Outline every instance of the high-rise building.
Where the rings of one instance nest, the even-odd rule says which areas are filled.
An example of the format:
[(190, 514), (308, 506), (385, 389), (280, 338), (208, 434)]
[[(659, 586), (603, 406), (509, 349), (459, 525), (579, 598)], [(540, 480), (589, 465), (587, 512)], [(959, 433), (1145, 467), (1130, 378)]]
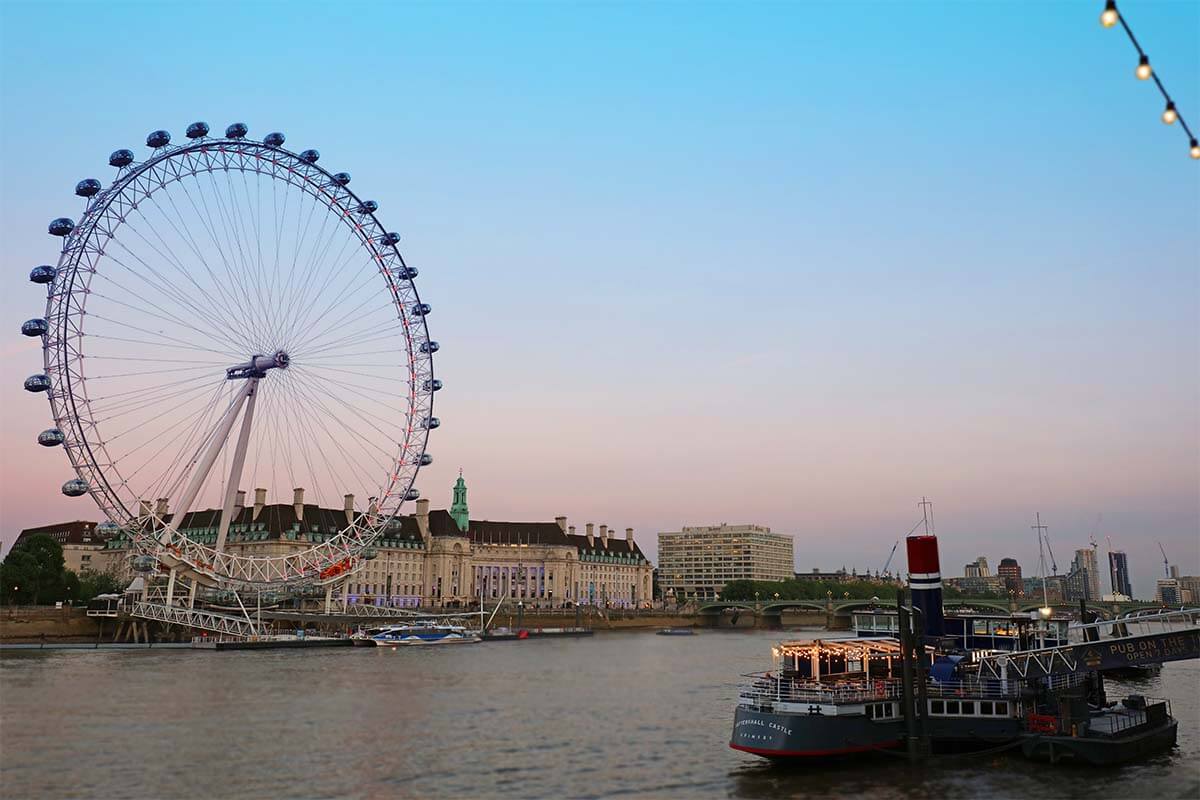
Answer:
[(728, 582), (739, 580), (780, 581), (794, 577), (794, 541), (792, 536), (770, 532), (770, 528), (756, 525), (721, 525), (717, 526), (684, 527), (679, 532), (659, 532), (659, 584), (663, 591), (687, 597), (712, 597), (721, 591)]
[(1021, 597), (1025, 595), (1021, 568), (1018, 562), (1013, 558), (1003, 558), (1000, 562), (998, 568), (998, 574), (1001, 578), (1006, 591), (1012, 591), (1016, 596)]
[(1200, 601), (1200, 576), (1182, 576), (1177, 579), (1181, 597), (1180, 596), (1181, 603), (1194, 604)]
[(1132, 598), (1132, 592), (1126, 553), (1122, 551), (1111, 551), (1108, 555), (1112, 590), (1113, 594)]
[(1082, 599), (1095, 600), (1101, 599), (1100, 580), (1095, 548), (1084, 548), (1075, 551), (1075, 555), (1072, 572), (1086, 572), (1086, 590), (1087, 596)]
[(990, 572), (986, 558), (983, 556), (978, 556), (976, 560), (964, 566), (964, 576), (968, 578), (975, 578), (990, 577)]
[(1063, 598), (1066, 602), (1076, 602), (1080, 600), (1098, 600), (1100, 596), (1091, 594), (1093, 577), (1087, 568), (1076, 563), (1064, 579)]
[(1183, 601), (1178, 578), (1161, 578), (1156, 581), (1156, 601), (1164, 605), (1171, 606), (1180, 605)]

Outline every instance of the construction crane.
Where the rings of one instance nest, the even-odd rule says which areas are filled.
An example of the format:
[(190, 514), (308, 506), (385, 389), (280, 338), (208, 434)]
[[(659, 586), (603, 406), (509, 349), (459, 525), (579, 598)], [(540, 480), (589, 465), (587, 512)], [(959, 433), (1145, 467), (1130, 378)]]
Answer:
[(888, 569), (897, 549), (900, 540), (897, 540), (893, 546), (889, 555), (881, 571), (884, 574), (888, 574)]
[(1157, 543), (1163, 556), (1163, 560), (1165, 577), (1170, 578), (1170, 568), (1168, 559), (1162, 544), (1158, 541)]

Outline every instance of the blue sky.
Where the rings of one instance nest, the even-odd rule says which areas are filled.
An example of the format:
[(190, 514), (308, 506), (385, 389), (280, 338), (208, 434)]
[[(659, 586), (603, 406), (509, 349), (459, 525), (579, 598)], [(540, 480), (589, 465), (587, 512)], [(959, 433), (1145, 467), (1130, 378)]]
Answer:
[[(281, 129), (291, 146), (320, 148), (323, 165), (352, 172), (357, 190), (378, 200), (434, 309), (442, 421), (421, 488), (438, 502), (464, 467), (476, 516), (632, 526), (650, 551), (655, 531), (723, 521), (754, 522), (796, 534), (799, 566), (879, 568), (894, 540), (912, 525), (922, 493), (936, 501), (947, 574), (978, 554), (1036, 562), (1031, 515), (1040, 509), (1060, 549), (1084, 546), (1093, 527), (1129, 552), (1136, 591), (1146, 593), (1159, 573), (1158, 539), (1186, 573), (1200, 573), (1200, 174), (1178, 126), (1163, 126), (1159, 94), (1132, 76), (1137, 56), (1120, 32), (1099, 27), (1100, 2), (1016, 3), (503, 4), (6, 4), (0, 7), (0, 223), (10, 290), (0, 294), (0, 317), (13, 334), (5, 347), (3, 538), (49, 518), (96, 516), (92, 507), (59, 496), (66, 460), (31, 443), (47, 421), (44, 401), (18, 389), (39, 359), (15, 331), (43, 302), (24, 274), (55, 255), (47, 220), (80, 212), (70, 189), (80, 177), (111, 178), (106, 155), (119, 146), (140, 152), (150, 129), (247, 121), (254, 136)], [(1200, 129), (1200, 5), (1127, 0), (1121, 6), (1183, 114)]]

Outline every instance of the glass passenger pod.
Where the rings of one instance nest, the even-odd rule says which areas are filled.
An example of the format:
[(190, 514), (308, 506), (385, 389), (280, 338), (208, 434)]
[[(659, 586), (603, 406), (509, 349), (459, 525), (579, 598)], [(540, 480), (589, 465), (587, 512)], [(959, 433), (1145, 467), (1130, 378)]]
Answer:
[(245, 137), (248, 132), (248, 127), (243, 123), (233, 123), (226, 128), (225, 134), (226, 138), (235, 139), (240, 139)]
[(369, 561), (374, 560), (378, 558), (378, 552), (376, 548), (372, 547), (367, 547), (362, 552), (362, 558)]
[(155, 570), (157, 566), (157, 561), (153, 556), (147, 555), (138, 555), (132, 561), (132, 566), (135, 572), (151, 572)]
[(88, 493), (89, 487), (87, 483), (81, 479), (77, 478), (66, 481), (62, 486), (61, 490), (63, 494), (69, 497), (77, 497)]
[(96, 526), (96, 533), (108, 538), (115, 535), (120, 532), (120, 527), (115, 523), (110, 520), (105, 520)]
[(272, 132), (267, 134), (263, 141), (268, 147), (277, 148), (282, 146), (285, 141), (285, 136), (280, 132)]
[(62, 430), (56, 428), (52, 428), (43, 431), (37, 435), (37, 440), (38, 444), (45, 447), (52, 447), (62, 445), (65, 440), (65, 435)]
[(52, 283), (57, 274), (57, 270), (54, 266), (46, 265), (40, 265), (35, 267), (31, 270), (29, 278), (31, 282), (38, 284), (48, 284)]
[(39, 374), (28, 377), (24, 382), (24, 387), (26, 391), (35, 392), (47, 392), (51, 387), (51, 383), (49, 377), (45, 374)]
[(73, 231), (75, 224), (73, 220), (64, 217), (55, 219), (48, 225), (48, 232), (52, 235), (62, 237), (68, 236)]
[(134, 155), (131, 150), (125, 149), (118, 149), (111, 154), (108, 162), (110, 166), (121, 168), (130, 165), (134, 160)]
[(435, 341), (429, 340), (421, 343), (420, 348), (420, 352), (427, 354), (437, 353), (441, 346)]
[(300, 158), (308, 164), (316, 164), (320, 157), (319, 151), (315, 149), (306, 149), (300, 153)]
[(146, 141), (146, 146), (156, 149), (164, 147), (170, 143), (171, 137), (169, 132), (165, 130), (156, 130), (148, 135)]
[(399, 267), (395, 272), (397, 279), (404, 280), (411, 280), (418, 276), (418, 272), (417, 268), (408, 266)]
[(431, 464), (433, 460), (431, 455), (427, 453), (423, 453), (418, 457), (413, 459), (413, 463), (420, 466), (427, 466)]
[(409, 488), (405, 494), (405, 500), (416, 500), (420, 498), (420, 493), (418, 489), (414, 488)]
[(198, 121), (190, 124), (186, 130), (186, 136), (190, 139), (197, 139), (202, 138), (208, 135), (210, 128), (208, 124), (202, 121)]
[(423, 420), (422, 425), (423, 429), (431, 430), (440, 427), (440, 419), (436, 417), (428, 417)]
[(443, 382), (439, 379), (433, 379), (431, 380), (426, 380), (423, 385), (423, 390), (427, 392), (436, 392), (443, 388)]
[(366, 200), (361, 202), (357, 208), (359, 213), (373, 213), (378, 210), (379, 206), (377, 202), (373, 200)]
[(77, 196), (86, 197), (91, 197), (98, 193), (102, 187), (99, 180), (92, 178), (88, 178), (80, 181), (76, 184), (74, 192)]
[(21, 327), (21, 333), (28, 337), (39, 337), (44, 335), (48, 332), (49, 328), (47, 320), (43, 318), (36, 318), (25, 321)]
[(423, 317), (431, 313), (431, 306), (426, 303), (415, 303), (410, 310), (411, 314), (415, 316)]
[(336, 185), (344, 187), (350, 183), (351, 177), (347, 172), (340, 172), (332, 175), (332, 180)]
[(384, 245), (394, 245), (398, 243), (401, 238), (399, 234), (395, 232), (389, 232), (380, 237), (380, 243)]

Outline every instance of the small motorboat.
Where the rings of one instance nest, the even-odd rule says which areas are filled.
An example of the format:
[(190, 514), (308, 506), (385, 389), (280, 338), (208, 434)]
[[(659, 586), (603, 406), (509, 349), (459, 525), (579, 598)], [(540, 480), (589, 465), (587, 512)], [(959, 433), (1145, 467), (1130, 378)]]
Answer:
[(655, 635), (670, 636), (687, 636), (694, 635), (694, 630), (690, 628), (665, 628), (657, 631)]
[(476, 643), (482, 641), (478, 633), (459, 625), (437, 623), (433, 621), (417, 621), (411, 623), (383, 626), (359, 631), (351, 637), (356, 646), (375, 646), (386, 647)]

